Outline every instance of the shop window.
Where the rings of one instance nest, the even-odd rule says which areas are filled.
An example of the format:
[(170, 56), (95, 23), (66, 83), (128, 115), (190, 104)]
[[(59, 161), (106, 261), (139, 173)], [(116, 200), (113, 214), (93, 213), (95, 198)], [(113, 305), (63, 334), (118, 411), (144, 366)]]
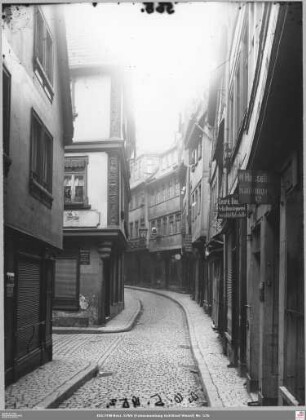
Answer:
[(66, 157), (65, 160), (64, 190), (64, 196), (65, 208), (76, 207), (88, 207), (87, 188), (87, 171), (88, 157)]
[(52, 100), (54, 95), (53, 86), (53, 46), (54, 44), (52, 38), (51, 33), (40, 9), (41, 8), (37, 8), (35, 18), (36, 20), (35, 25), (34, 58), (34, 66), (36, 74), (46, 93), (48, 97)]
[(31, 194), (48, 206), (51, 207), (53, 199), (51, 194), (52, 190), (53, 145), (53, 138), (36, 113), (32, 109), (31, 136), (31, 162), (30, 185)]

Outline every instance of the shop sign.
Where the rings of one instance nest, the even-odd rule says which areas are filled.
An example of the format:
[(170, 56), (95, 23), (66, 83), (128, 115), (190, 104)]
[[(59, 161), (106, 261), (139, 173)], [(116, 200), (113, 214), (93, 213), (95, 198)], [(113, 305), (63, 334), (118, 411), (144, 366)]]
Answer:
[(188, 234), (186, 234), (184, 238), (184, 248), (185, 252), (192, 252), (192, 235)]
[(132, 239), (128, 240), (129, 249), (131, 250), (136, 249), (145, 249), (146, 247), (146, 239), (144, 238), (134, 238), (136, 239)]
[(68, 211), (64, 211), (64, 228), (77, 227), (98, 227), (100, 223), (100, 213), (94, 210), (79, 210), (81, 211), (74, 210), (70, 210)]
[(218, 216), (216, 216), (220, 219), (239, 218), (243, 218), (247, 216), (247, 209), (245, 204), (241, 204), (238, 200), (238, 197), (233, 195), (228, 195), (228, 196), (221, 198), (219, 198), (218, 207)]
[(239, 202), (247, 204), (271, 204), (275, 202), (277, 193), (277, 177), (273, 174), (265, 171), (245, 170), (238, 170), (238, 190)]
[(88, 249), (80, 249), (80, 265), (90, 265), (90, 250)]

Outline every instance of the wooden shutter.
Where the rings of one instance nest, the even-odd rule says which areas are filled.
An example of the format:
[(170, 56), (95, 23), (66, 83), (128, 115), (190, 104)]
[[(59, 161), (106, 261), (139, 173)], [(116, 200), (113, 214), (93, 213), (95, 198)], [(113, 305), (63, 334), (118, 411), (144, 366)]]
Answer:
[(78, 258), (76, 257), (59, 258), (56, 260), (55, 269), (55, 277), (54, 300), (54, 309), (73, 310), (78, 310), (79, 306), (79, 283), (78, 262)]
[(232, 237), (230, 234), (228, 238), (227, 251), (227, 331), (230, 336), (232, 336), (232, 291), (233, 281), (232, 274), (233, 276), (232, 269)]
[(41, 269), (40, 260), (34, 258), (20, 257), (18, 263), (18, 282), (17, 299), (16, 318), (17, 332), (16, 337), (17, 357), (20, 358), (39, 346), (40, 305), (40, 283)]

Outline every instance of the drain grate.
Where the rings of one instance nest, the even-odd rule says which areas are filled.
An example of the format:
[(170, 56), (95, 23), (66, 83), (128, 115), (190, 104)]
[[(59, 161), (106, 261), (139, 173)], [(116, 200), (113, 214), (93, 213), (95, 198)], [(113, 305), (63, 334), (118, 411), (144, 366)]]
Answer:
[(189, 345), (178, 345), (179, 348), (187, 349), (191, 349), (191, 346)]

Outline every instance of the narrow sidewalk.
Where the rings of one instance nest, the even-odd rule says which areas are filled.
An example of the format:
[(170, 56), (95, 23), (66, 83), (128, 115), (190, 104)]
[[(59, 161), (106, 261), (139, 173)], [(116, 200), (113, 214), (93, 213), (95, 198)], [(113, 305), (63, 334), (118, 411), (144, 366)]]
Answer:
[[(129, 331), (133, 328), (141, 311), (141, 302), (134, 295), (132, 290), (125, 289), (125, 309), (115, 317), (104, 327), (90, 328), (54, 328), (53, 360), (43, 365), (21, 378), (16, 382), (5, 388), (5, 409), (39, 409), (54, 408), (92, 377), (98, 374), (100, 367), (111, 352), (113, 348), (120, 344), (120, 336), (107, 335), (99, 340), (95, 339), (96, 344), (91, 342), (87, 334), (114, 334)], [(92, 353), (90, 358), (88, 354), (90, 348)]]
[(133, 293), (129, 292), (128, 289), (125, 289), (125, 306), (123, 310), (116, 316), (108, 322), (105, 326), (99, 327), (53, 327), (52, 332), (56, 334), (75, 334), (79, 333), (84, 334), (99, 334), (116, 333), (125, 332), (131, 330), (133, 327), (141, 310), (141, 304), (139, 300), (134, 298)]
[(247, 407), (248, 402), (257, 400), (256, 395), (248, 393), (245, 385), (246, 379), (240, 376), (235, 368), (228, 367), (229, 363), (229, 359), (224, 355), (220, 341), (217, 332), (212, 329), (212, 320), (195, 301), (191, 300), (190, 295), (171, 291), (130, 286), (126, 286), (126, 288), (134, 289), (153, 293), (167, 297), (179, 304), (185, 312), (194, 356), (198, 366), (203, 387), (207, 394), (209, 401), (209, 406), (216, 408), (229, 407)]

